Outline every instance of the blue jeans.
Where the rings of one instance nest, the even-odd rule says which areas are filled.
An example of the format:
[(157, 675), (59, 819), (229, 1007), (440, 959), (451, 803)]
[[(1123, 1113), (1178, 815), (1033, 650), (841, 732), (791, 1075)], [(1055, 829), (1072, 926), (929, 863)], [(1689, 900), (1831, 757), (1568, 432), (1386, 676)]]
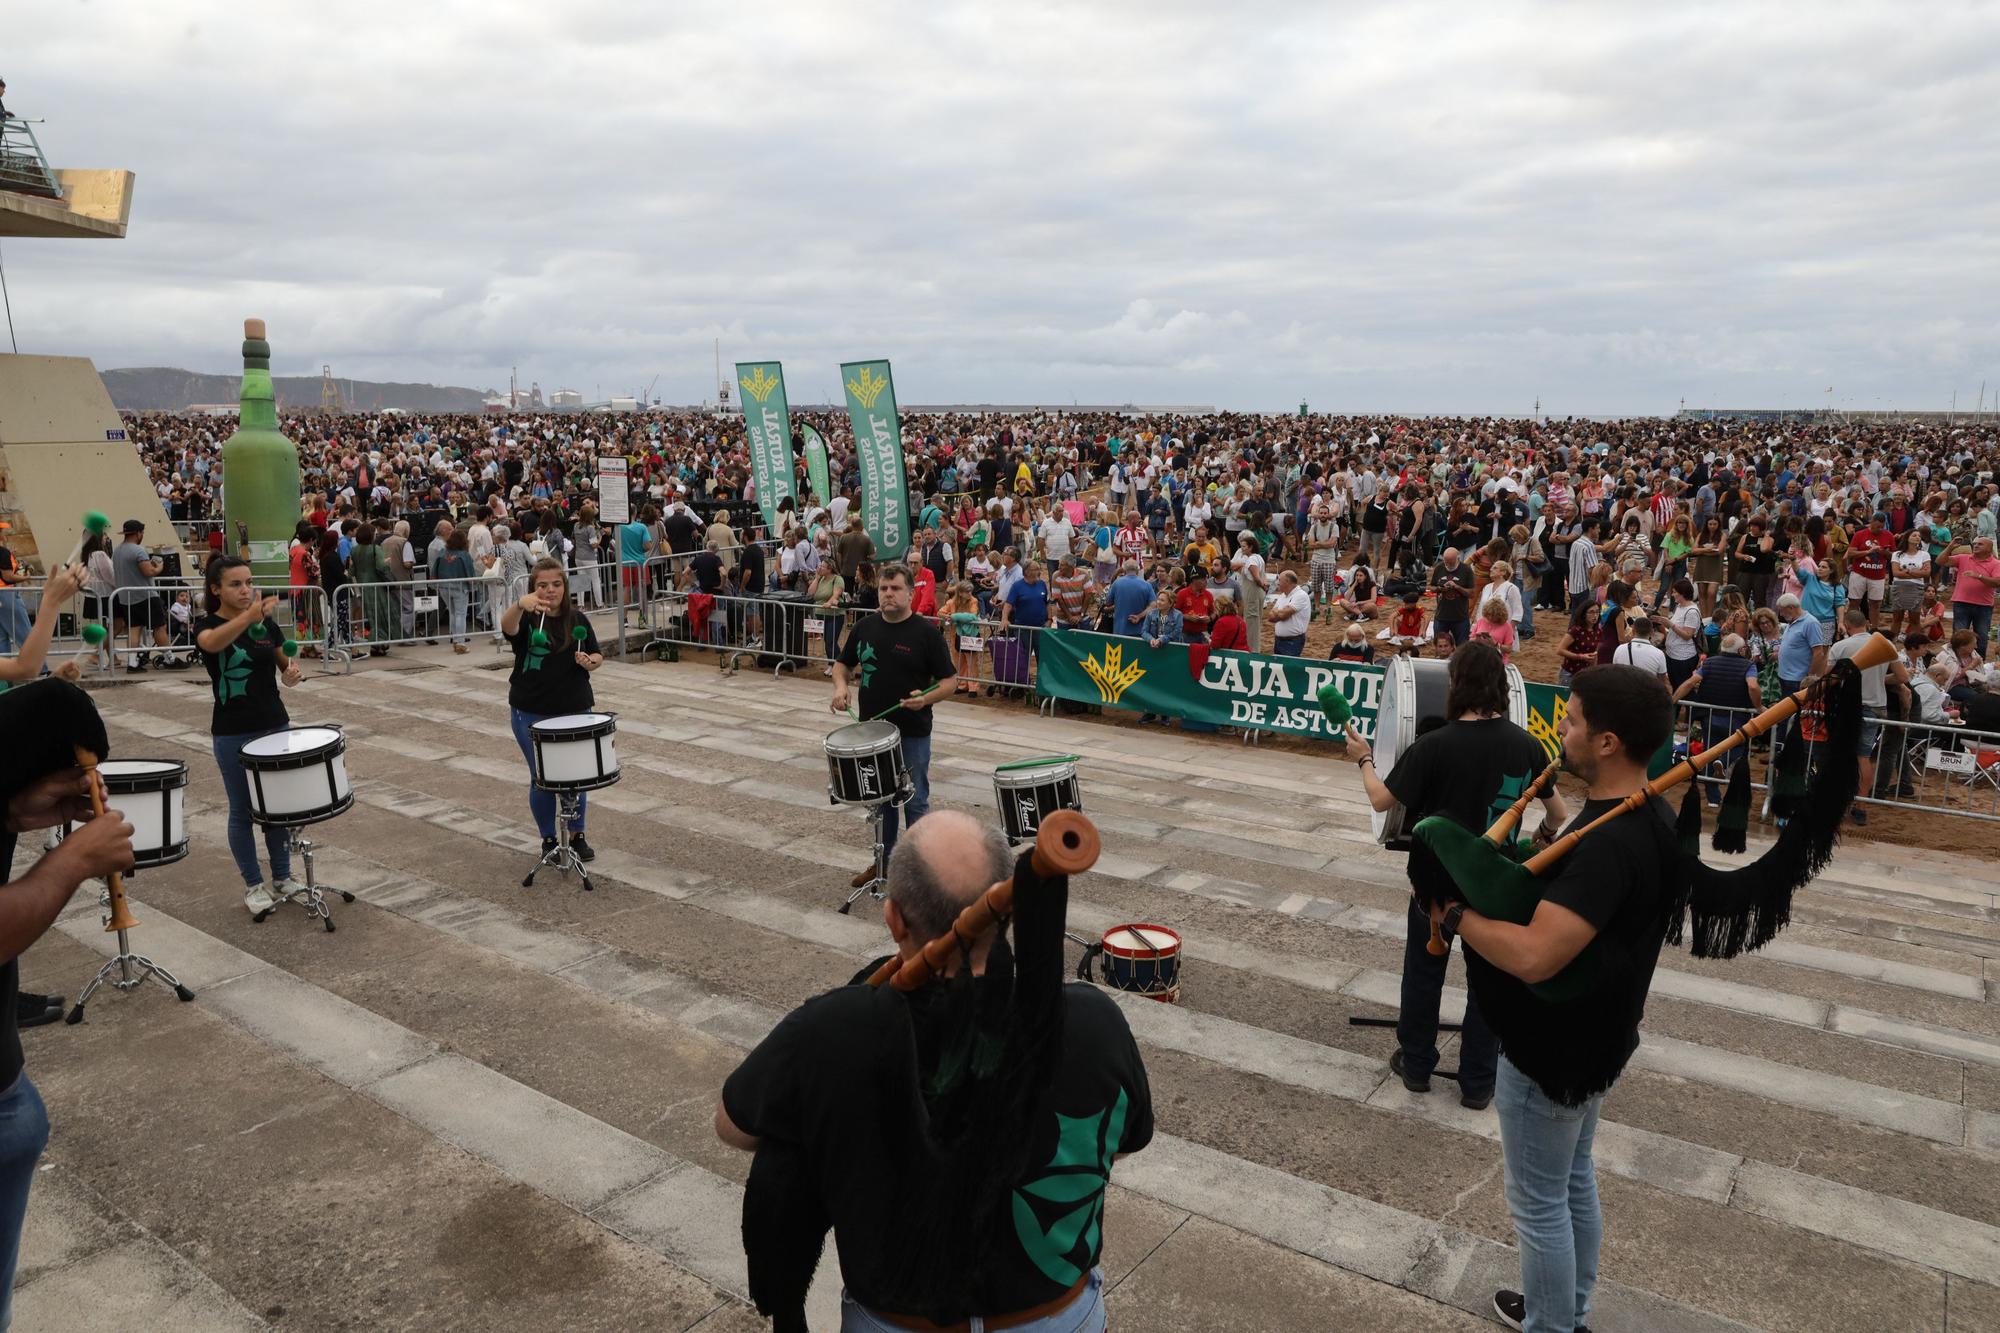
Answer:
[(1502, 1054), (1498, 1062), (1495, 1106), (1500, 1124), (1505, 1173), (1505, 1194), (1519, 1242), (1522, 1290), (1526, 1305), (1525, 1333), (1563, 1333), (1588, 1321), (1590, 1296), (1597, 1276), (1602, 1227), (1592, 1150), (1603, 1094), (1595, 1095), (1578, 1108), (1557, 1104)]
[(1526, 585), (1524, 577), (1518, 574), (1513, 582), (1521, 597), (1523, 610), (1521, 618), (1517, 623), (1517, 638), (1523, 641), (1531, 639), (1535, 636), (1533, 614), (1539, 594), (1539, 589), (1530, 590)]
[[(1437, 1042), (1441, 995), (1450, 956), (1432, 957), (1426, 948), (1430, 933), (1430, 919), (1413, 898), (1409, 901), (1397, 1031), (1398, 1041), (1407, 1072), (1416, 1077), (1428, 1077), (1440, 1063)], [(1461, 1092), (1470, 1097), (1486, 1096), (1493, 1092), (1498, 1043), (1469, 992), (1462, 1026), (1459, 1067)]]
[[(1090, 1273), (1083, 1289), (1066, 1307), (1054, 1314), (1026, 1323), (1012, 1326), (1020, 1333), (1101, 1333), (1107, 1326), (1103, 1295), (1103, 1275), (1100, 1267)], [(877, 1318), (843, 1290), (841, 1333), (896, 1333), (897, 1326)], [(968, 1320), (973, 1333), (985, 1333), (985, 1319), (976, 1316)]]
[[(247, 735), (213, 736), (212, 749), (228, 798), (227, 836), (230, 848), (246, 888), (255, 888), (265, 881), (257, 857), (250, 807), (249, 781), (240, 764), (240, 750), (258, 736)], [(265, 825), (263, 832), (273, 880), (284, 880), (290, 877), (290, 854), (287, 829)]]
[(1305, 635), (1294, 635), (1290, 636), (1273, 636), (1273, 647), (1275, 655), (1283, 655), (1296, 656), (1302, 655), (1305, 639)]
[(23, 1072), (0, 1098), (0, 1333), (11, 1324), (11, 1300), (21, 1240), (33, 1174), (49, 1138), (49, 1124), (44, 1104), (31, 1079)]
[(0, 589), (0, 655), (17, 655), (31, 631), (32, 622), (19, 589)]
[[(530, 774), (529, 801), (532, 814), (541, 836), (547, 838), (556, 837), (557, 795), (534, 784), (535, 758), (531, 728), (534, 724), (556, 715), (539, 715), (527, 713), (519, 709), (510, 709), (512, 731), (528, 765)], [(588, 793), (578, 792), (577, 815), (570, 828), (575, 835), (583, 834)]]
[[(901, 741), (901, 752), (904, 764), (912, 779), (913, 795), (900, 809), (901, 821), (911, 826), (928, 812), (929, 785), (928, 770), (932, 745), (932, 736), (904, 736)], [(899, 821), (899, 807), (890, 803), (882, 808), (883, 845), (883, 861), (877, 872), (886, 873), (890, 855), (897, 841)]]
[(1954, 632), (1963, 629), (1970, 629), (1976, 637), (1976, 647), (1982, 658), (1986, 655), (1994, 607), (1954, 601), (1952, 607)]
[(825, 653), (830, 662), (839, 660), (841, 635), (844, 619), (843, 615), (821, 612), (820, 617), (823, 624), (822, 636)]
[(468, 602), (466, 585), (461, 584), (443, 584), (438, 591), (447, 613), (450, 639), (453, 644), (467, 644), (467, 618)]

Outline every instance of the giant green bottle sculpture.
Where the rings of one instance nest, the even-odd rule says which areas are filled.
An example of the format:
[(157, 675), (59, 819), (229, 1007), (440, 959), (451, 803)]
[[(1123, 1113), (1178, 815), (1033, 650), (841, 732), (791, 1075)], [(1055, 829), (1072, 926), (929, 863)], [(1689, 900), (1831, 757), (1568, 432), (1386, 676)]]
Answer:
[(228, 542), (251, 560), (257, 581), (284, 584), (290, 580), (289, 545), (300, 517), (301, 471), (296, 447), (280, 433), (265, 325), (262, 319), (245, 319), (242, 349), (243, 369), (238, 429), (223, 447), (223, 493)]

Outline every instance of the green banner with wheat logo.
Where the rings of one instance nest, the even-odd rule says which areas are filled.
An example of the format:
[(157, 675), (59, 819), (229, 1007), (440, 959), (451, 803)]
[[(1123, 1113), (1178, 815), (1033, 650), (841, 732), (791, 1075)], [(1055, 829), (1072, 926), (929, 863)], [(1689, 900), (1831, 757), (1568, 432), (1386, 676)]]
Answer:
[(768, 530), (774, 531), (777, 508), (782, 500), (792, 498), (796, 507), (790, 423), (781, 363), (737, 363), (734, 369), (743, 392), (741, 402), (749, 439), (749, 450), (758, 503)]
[[(1153, 649), (1144, 639), (1070, 630), (1047, 630), (1039, 635), (1035, 686), (1040, 695), (1223, 726), (1246, 727), (1329, 740), (1343, 739), (1327, 722), (1316, 696), (1323, 685), (1334, 682), (1349, 702), (1357, 729), (1372, 742), (1385, 672), (1378, 666), (1232, 651), (1211, 653), (1204, 645), (1168, 645)], [(1560, 728), (1567, 701), (1567, 689), (1530, 681), (1525, 686), (1529, 731), (1553, 760), (1560, 751)]]
[(896, 399), (888, 360), (842, 363), (841, 376), (852, 427), (861, 480), (863, 528), (874, 542), (877, 560), (902, 560), (910, 547), (910, 523), (906, 471)]

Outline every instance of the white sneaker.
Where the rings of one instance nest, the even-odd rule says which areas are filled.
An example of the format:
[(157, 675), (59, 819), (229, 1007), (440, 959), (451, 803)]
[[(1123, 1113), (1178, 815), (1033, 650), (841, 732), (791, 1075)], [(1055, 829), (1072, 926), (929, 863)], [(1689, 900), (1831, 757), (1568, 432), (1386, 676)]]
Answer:
[(290, 895), (303, 892), (305, 887), (289, 876), (278, 880), (271, 886), (273, 901), (281, 901)]
[(261, 883), (245, 891), (243, 899), (245, 908), (253, 917), (269, 911), (276, 906), (276, 901), (267, 885)]

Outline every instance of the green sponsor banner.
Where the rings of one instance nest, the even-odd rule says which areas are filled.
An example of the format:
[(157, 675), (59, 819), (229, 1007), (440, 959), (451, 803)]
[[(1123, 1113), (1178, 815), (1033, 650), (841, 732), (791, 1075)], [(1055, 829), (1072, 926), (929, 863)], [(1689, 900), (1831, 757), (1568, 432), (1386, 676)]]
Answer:
[(904, 454), (889, 361), (877, 360), (841, 364), (842, 379), (853, 431), (861, 478), (863, 527), (874, 543), (878, 560), (902, 560), (910, 547), (909, 514)]
[(741, 400), (748, 434), (753, 476), (759, 504), (767, 529), (775, 528), (775, 516), (780, 500), (794, 497), (790, 423), (781, 363), (736, 363), (735, 371), (744, 395)]
[[(1385, 671), (1377, 666), (1231, 651), (1211, 653), (1203, 646), (1173, 645), (1153, 648), (1142, 639), (1067, 630), (1048, 630), (1040, 635), (1036, 684), (1038, 694), (1185, 719), (1214, 726), (1239, 726), (1336, 741), (1344, 738), (1328, 722), (1316, 698), (1321, 687), (1334, 682), (1349, 703), (1357, 730), (1373, 742)], [(1560, 750), (1559, 731), (1567, 700), (1567, 689), (1533, 682), (1527, 684), (1528, 729), (1552, 760)]]
[(820, 505), (829, 505), (832, 497), (828, 451), (824, 440), (813, 426), (807, 424), (800, 426), (804, 444), (804, 454), (808, 479), (815, 498)]

